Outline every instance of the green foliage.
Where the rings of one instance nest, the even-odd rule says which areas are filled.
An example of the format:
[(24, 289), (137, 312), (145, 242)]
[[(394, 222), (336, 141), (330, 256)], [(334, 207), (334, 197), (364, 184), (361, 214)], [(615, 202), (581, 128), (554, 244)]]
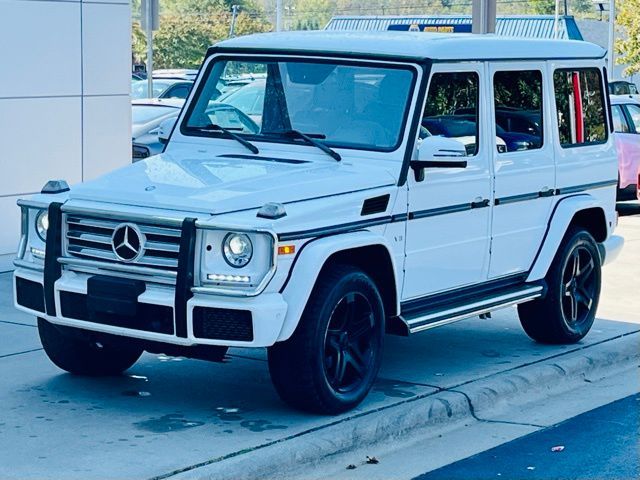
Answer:
[(539, 71), (533, 71), (511, 72), (497, 72), (494, 77), (494, 94), (497, 105), (528, 111), (535, 111), (541, 109), (542, 95), (542, 77)]
[(555, 10), (555, 0), (531, 0), (528, 2), (531, 12), (531, 13), (540, 14), (554, 14)]
[(163, 15), (161, 21), (160, 28), (154, 35), (154, 68), (198, 68), (202, 60), (208, 46), (220, 39), (225, 38), (228, 32), (226, 22), (220, 21), (221, 17), (194, 15), (186, 17), (175, 15)]
[(618, 63), (626, 63), (630, 65), (625, 69), (625, 75), (630, 75), (640, 72), (640, 0), (626, 0), (618, 3), (619, 11), (617, 17), (617, 24), (622, 28), (626, 35), (626, 38), (619, 38), (616, 43), (616, 51), (620, 55), (617, 60)]
[(478, 76), (474, 73), (436, 73), (432, 78), (424, 113), (424, 117), (448, 115), (454, 115), (458, 109), (469, 108), (474, 110), (477, 109), (478, 95)]
[[(240, 35), (271, 30), (271, 25), (266, 20), (263, 13), (252, 0), (160, 0), (160, 28), (153, 34), (154, 50), (154, 68), (198, 68), (208, 47), (213, 44), (228, 37), (231, 21), (231, 4), (240, 5), (240, 12), (237, 17), (235, 31), (236, 35)], [(132, 49), (135, 60), (144, 61), (146, 57), (146, 37), (138, 22), (134, 22), (132, 28)], [(132, 6), (134, 17), (139, 18), (140, 0), (134, 0)]]

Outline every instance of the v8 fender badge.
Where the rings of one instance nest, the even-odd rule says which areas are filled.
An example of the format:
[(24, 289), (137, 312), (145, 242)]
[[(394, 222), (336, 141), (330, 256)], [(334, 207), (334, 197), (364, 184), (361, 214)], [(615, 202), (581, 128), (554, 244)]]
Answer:
[(156, 187), (152, 185), (145, 187), (145, 191), (152, 191), (156, 189)]

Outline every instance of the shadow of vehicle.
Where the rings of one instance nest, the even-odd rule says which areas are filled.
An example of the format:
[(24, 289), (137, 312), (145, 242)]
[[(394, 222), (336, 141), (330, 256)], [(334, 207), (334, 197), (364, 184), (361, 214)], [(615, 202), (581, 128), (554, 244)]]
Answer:
[(640, 202), (636, 201), (632, 201), (628, 202), (618, 202), (616, 205), (616, 209), (620, 216), (640, 215)]

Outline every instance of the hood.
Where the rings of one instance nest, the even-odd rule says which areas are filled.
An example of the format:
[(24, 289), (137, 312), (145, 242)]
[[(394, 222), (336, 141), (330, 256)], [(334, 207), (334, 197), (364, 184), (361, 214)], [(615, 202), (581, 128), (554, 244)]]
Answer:
[(321, 161), (304, 161), (239, 155), (202, 158), (185, 158), (164, 153), (114, 171), (95, 180), (75, 186), (70, 192), (69, 199), (94, 201), (201, 213), (216, 214), (258, 208), (268, 202), (290, 203), (391, 185), (395, 183), (395, 178), (384, 168), (369, 166), (365, 169), (347, 162)]

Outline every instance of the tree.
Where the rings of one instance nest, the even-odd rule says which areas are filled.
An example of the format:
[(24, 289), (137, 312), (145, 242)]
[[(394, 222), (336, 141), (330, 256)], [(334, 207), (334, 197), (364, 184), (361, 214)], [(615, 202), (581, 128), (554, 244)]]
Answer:
[(616, 63), (626, 63), (630, 65), (624, 71), (625, 76), (640, 72), (640, 0), (624, 0), (624, 2), (619, 2), (619, 11), (617, 17), (617, 24), (625, 31), (625, 38), (619, 38), (616, 43), (616, 50), (619, 56)]
[[(228, 37), (231, 20), (230, 4), (235, 4), (241, 7), (236, 21), (235, 34), (240, 35), (271, 30), (271, 25), (266, 20), (263, 12), (252, 0), (160, 0), (160, 27), (154, 34), (154, 68), (199, 68), (208, 46)], [(146, 37), (138, 21), (132, 24), (132, 49), (135, 59), (144, 59), (146, 54)], [(139, 16), (139, 0), (133, 0), (134, 16)]]

